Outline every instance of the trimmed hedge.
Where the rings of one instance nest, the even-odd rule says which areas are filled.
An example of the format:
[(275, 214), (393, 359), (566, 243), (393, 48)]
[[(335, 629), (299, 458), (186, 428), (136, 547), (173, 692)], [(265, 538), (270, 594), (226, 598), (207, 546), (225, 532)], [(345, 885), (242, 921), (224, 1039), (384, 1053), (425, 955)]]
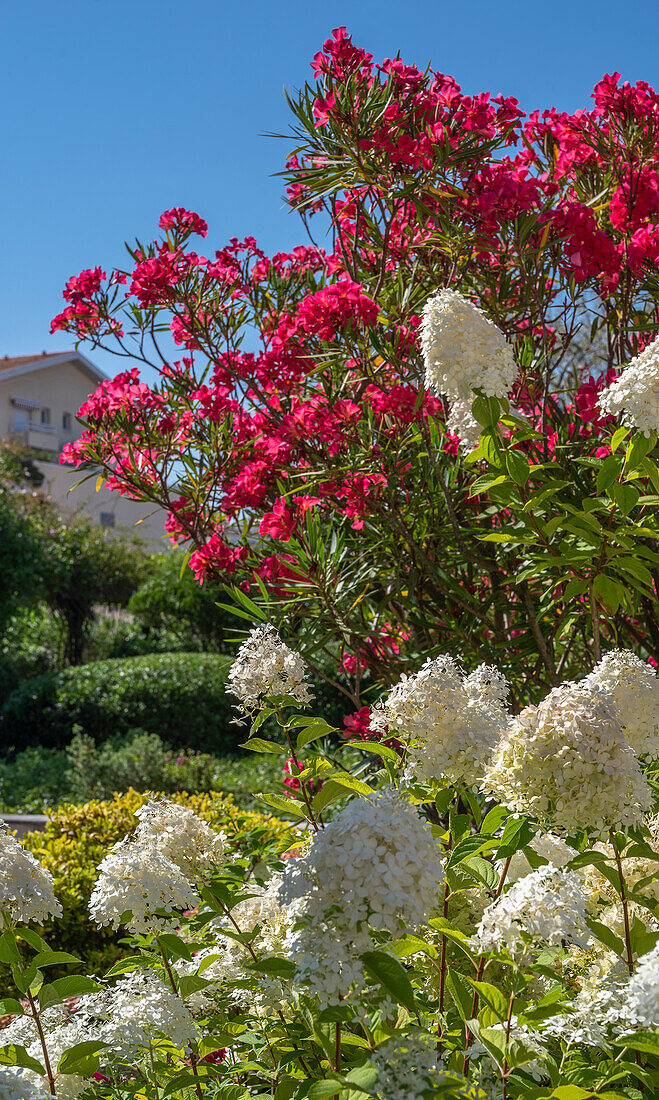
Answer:
[[(88, 911), (89, 898), (98, 873), (97, 868), (111, 846), (136, 828), (135, 810), (150, 797), (132, 790), (106, 801), (94, 800), (79, 806), (64, 806), (53, 815), (43, 832), (33, 832), (25, 835), (21, 842), (53, 874), (55, 892), (63, 907), (63, 918), (47, 925), (45, 934), (60, 949), (72, 952), (97, 973), (101, 973), (112, 965), (121, 954), (119, 941), (127, 933), (98, 927), (91, 922)], [(231, 797), (220, 793), (200, 794), (176, 793), (162, 796), (176, 803), (188, 806), (214, 828), (226, 834), (229, 864), (236, 858), (257, 862), (259, 855), (268, 849), (274, 854), (284, 852), (296, 837), (289, 825), (268, 815), (240, 810)], [(7, 968), (0, 964), (0, 994), (8, 983)]]
[(36, 744), (46, 747), (63, 747), (69, 743), (77, 725), (98, 743), (138, 728), (158, 734), (169, 748), (183, 747), (217, 753), (234, 751), (245, 738), (245, 731), (231, 722), (235, 714), (231, 699), (223, 690), (231, 659), (216, 654), (176, 653), (99, 661), (36, 677), (24, 683), (7, 698), (0, 714), (0, 742), (6, 750), (13, 746), (18, 751)]

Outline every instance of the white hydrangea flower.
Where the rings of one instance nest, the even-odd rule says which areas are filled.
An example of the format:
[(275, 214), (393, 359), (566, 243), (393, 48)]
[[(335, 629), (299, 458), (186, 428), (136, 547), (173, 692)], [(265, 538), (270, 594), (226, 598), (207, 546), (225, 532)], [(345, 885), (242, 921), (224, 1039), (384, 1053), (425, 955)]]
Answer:
[[(579, 854), (577, 850), (570, 846), (561, 838), (550, 833), (537, 834), (528, 845), (538, 856), (560, 869), (564, 867)], [(533, 872), (533, 868), (529, 862), (524, 852), (520, 850), (514, 853), (511, 857), (506, 877), (506, 883), (511, 884)]]
[(549, 863), (519, 880), (505, 893), (486, 909), (473, 937), (476, 950), (497, 952), (505, 948), (514, 956), (524, 954), (527, 947), (524, 934), (531, 938), (533, 943), (558, 946), (568, 942), (586, 944), (590, 934), (585, 923), (586, 896), (580, 879), (572, 872), (560, 870)]
[(633, 751), (627, 744), (611, 698), (581, 685), (567, 683), (552, 690), (540, 705), (527, 707), (512, 721), (497, 745), (482, 788), (513, 810), (533, 815), (546, 827), (570, 833), (584, 827), (600, 830), (625, 829), (640, 823), (652, 804), (650, 788)]
[(507, 396), (517, 375), (512, 347), (503, 334), (482, 310), (453, 290), (443, 289), (428, 300), (424, 308), (420, 336), (426, 371), (426, 386), (454, 400), (467, 399), (478, 388), (487, 396)]
[(134, 838), (139, 844), (152, 845), (161, 854), (174, 863), (189, 880), (199, 883), (223, 862), (225, 835), (216, 832), (188, 807), (157, 799), (151, 799), (134, 812), (139, 822)]
[(378, 703), (371, 711), (370, 724), (372, 730), (397, 735), (409, 734), (413, 740), (408, 759), (410, 772), (424, 781), (443, 778), (455, 783), (462, 781), (472, 785), (481, 779), (496, 742), (509, 720), (504, 706), (507, 687), (504, 679), (496, 669), (483, 665), (467, 678), (453, 657), (443, 655), (428, 661), (413, 677), (404, 676), (384, 700)]
[[(547, 1077), (547, 1071), (543, 1061), (548, 1052), (546, 1045), (543, 1041), (543, 1037), (539, 1032), (529, 1029), (528, 1025), (518, 1023), (518, 1017), (514, 1014), (511, 1018), (510, 1040), (523, 1043), (529, 1052), (535, 1053), (536, 1057), (525, 1062), (520, 1067), (536, 1081), (541, 1081)], [(485, 1086), (488, 1096), (496, 1096), (497, 1100), (501, 1096), (499, 1072), (492, 1056), (487, 1049), (479, 1039), (474, 1039), (469, 1049), (471, 1059), (483, 1059), (496, 1072), (493, 1079), (486, 1070), (480, 1074), (481, 1085)], [(492, 1024), (492, 1030), (499, 1031), (503, 1035), (505, 1029), (502, 1024)], [(487, 1089), (488, 1083), (491, 1089)]]
[(465, 452), (472, 452), (479, 444), (479, 439), (483, 428), (474, 417), (472, 412), (473, 396), (470, 398), (452, 400), (449, 414), (446, 420), (446, 426), (449, 432), (457, 436)]
[(624, 424), (637, 428), (647, 436), (654, 430), (659, 430), (659, 336), (637, 356), (631, 359), (622, 372), (599, 396), (598, 403), (603, 412), (622, 419)]
[(323, 1002), (334, 1003), (349, 992), (352, 983), (359, 985), (363, 975), (358, 955), (373, 945), (369, 929), (388, 932), (394, 938), (425, 923), (436, 901), (444, 875), (440, 849), (416, 810), (396, 792), (388, 790), (350, 801), (325, 829), (314, 836), (308, 855), (290, 862), (284, 872), (280, 894), (283, 904), (298, 903), (303, 925), (289, 937), (289, 954), (295, 963), (302, 982), (310, 986)]
[(251, 716), (264, 704), (266, 696), (290, 695), (301, 705), (309, 704), (312, 698), (306, 679), (307, 669), (300, 655), (288, 647), (270, 623), (254, 628), (240, 647), (236, 659), (231, 667), (225, 690), (240, 700), (239, 709)]
[(444, 1065), (438, 1055), (436, 1036), (413, 1036), (406, 1037), (395, 1037), (382, 1044), (374, 1053), (372, 1059), (378, 1070), (378, 1078), (375, 1086), (378, 1097), (384, 1100), (423, 1100), (426, 1093), (430, 1090), (439, 1087), (448, 1080), (452, 1084), (457, 1084), (457, 1079), (452, 1076), (447, 1080)]
[[(99, 867), (99, 875), (92, 893), (89, 906), (91, 917), (100, 926), (109, 924), (116, 929), (123, 914), (130, 910), (131, 916), (125, 926), (134, 933), (147, 932), (157, 933), (168, 930), (180, 920), (180, 912), (197, 907), (199, 899), (193, 886), (184, 876), (179, 867), (155, 848), (153, 844), (126, 837), (112, 848)], [(163, 910), (172, 917), (157, 915), (155, 910)]]
[(251, 896), (238, 903), (231, 911), (231, 920), (220, 916), (209, 923), (209, 931), (217, 933), (217, 941), (203, 947), (194, 957), (192, 961), (178, 960), (175, 965), (180, 975), (198, 974), (209, 985), (186, 999), (193, 1011), (202, 1011), (225, 989), (237, 1005), (248, 1003), (251, 1009), (260, 1015), (266, 1015), (291, 1001), (292, 985), (270, 976), (249, 974), (253, 982), (249, 989), (231, 988), (232, 982), (245, 977), (245, 964), (251, 962), (251, 956), (246, 946), (233, 938), (222, 934), (222, 929), (227, 928), (232, 931), (256, 932), (250, 946), (260, 955), (287, 957), (289, 939), (300, 903), (283, 906), (279, 898), (282, 876), (278, 873), (272, 875), (266, 885), (246, 884)]
[(0, 831), (0, 909), (13, 921), (24, 923), (34, 921), (41, 924), (50, 917), (62, 917), (62, 908), (54, 893), (52, 875), (36, 859), (33, 854), (19, 844), (15, 837), (8, 834), (6, 826), (1, 826)]
[(628, 650), (613, 650), (605, 655), (581, 684), (610, 694), (617, 710), (626, 741), (638, 755), (648, 754), (653, 759), (659, 758), (659, 678), (652, 666)]
[(634, 974), (630, 977), (626, 992), (626, 999), (627, 1008), (640, 1027), (653, 1030), (659, 1029), (659, 943), (650, 952), (639, 959)]
[(164, 1036), (179, 1050), (187, 1049), (200, 1033), (191, 1013), (182, 999), (171, 990), (159, 976), (149, 969), (130, 972), (111, 985), (105, 986), (99, 991), (84, 995), (77, 1006), (76, 1018), (97, 1032), (94, 1037), (107, 1044), (111, 1057), (129, 1061), (134, 1059), (139, 1049), (148, 1049), (153, 1042)]
[(53, 1100), (46, 1084), (40, 1084), (36, 1076), (25, 1070), (12, 1068), (7, 1066), (0, 1066), (0, 1100)]
[[(57, 1066), (62, 1055), (73, 1046), (83, 1041), (99, 1039), (94, 1027), (89, 1028), (63, 1004), (40, 1011), (40, 1024), (43, 1031), (51, 1069), (56, 1076), (57, 1097), (63, 1100), (74, 1100), (88, 1086), (85, 1078), (76, 1074), (57, 1075)], [(29, 1055), (43, 1065), (44, 1057), (40, 1038), (34, 1017), (29, 1013), (13, 1018), (2, 1031), (2, 1045), (16, 1044), (24, 1047)], [(43, 1086), (46, 1095), (50, 1096), (45, 1079), (35, 1073), (25, 1070), (25, 1078), (34, 1085), (38, 1097), (45, 1094), (39, 1091)], [(3, 1094), (0, 1086), (0, 1100)], [(27, 1091), (27, 1096), (33, 1095)]]

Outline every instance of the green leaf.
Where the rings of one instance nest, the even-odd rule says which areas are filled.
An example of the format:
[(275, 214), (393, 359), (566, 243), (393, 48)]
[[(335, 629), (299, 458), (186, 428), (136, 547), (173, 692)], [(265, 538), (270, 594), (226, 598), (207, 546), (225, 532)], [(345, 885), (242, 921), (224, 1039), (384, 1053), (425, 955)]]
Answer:
[(415, 1012), (414, 992), (408, 975), (401, 963), (390, 955), (381, 951), (370, 951), (360, 955), (366, 969), (391, 995), (411, 1013)]
[(624, 942), (609, 928), (605, 925), (593, 919), (586, 917), (585, 922), (590, 930), (601, 943), (620, 957), (624, 959), (626, 950)]
[(480, 999), (492, 1009), (500, 1022), (505, 1023), (507, 1017), (509, 1005), (508, 998), (496, 987), (487, 982), (479, 981), (467, 977), (466, 979), (473, 988), (479, 995)]
[(80, 960), (67, 952), (47, 950), (38, 954), (33, 958), (32, 963), (40, 968), (48, 966), (69, 963), (80, 964)]
[(356, 741), (351, 743), (351, 746), (359, 750), (380, 756), (397, 764), (400, 763), (400, 755), (392, 748), (378, 742)]
[(21, 960), (14, 936), (11, 932), (4, 932), (0, 937), (0, 962), (11, 964), (20, 965)]
[(511, 856), (521, 848), (527, 846), (536, 834), (536, 829), (530, 823), (528, 818), (524, 816), (514, 816), (509, 818), (506, 823), (496, 855), (496, 859), (505, 859)]
[(347, 773), (335, 773), (315, 796), (312, 803), (313, 811), (319, 813), (329, 805), (340, 798), (344, 798), (349, 790), (362, 794), (373, 794), (373, 789), (366, 784)]
[(596, 479), (596, 487), (598, 494), (604, 493), (609, 486), (615, 481), (622, 467), (622, 460), (617, 456), (611, 453), (604, 461)]
[(250, 738), (248, 741), (238, 746), (249, 750), (261, 753), (270, 753), (286, 755), (288, 751), (287, 748), (280, 744), (259, 738)]
[(652, 1032), (638, 1032), (613, 1041), (615, 1046), (620, 1046), (645, 1053), (659, 1055), (659, 1032), (656, 1031)]
[(639, 490), (631, 484), (627, 483), (614, 483), (612, 490), (614, 499), (619, 508), (624, 515), (628, 515), (636, 504), (640, 495)]
[(315, 1082), (311, 1087), (307, 1095), (310, 1100), (325, 1100), (325, 1098), (335, 1096), (343, 1090), (344, 1086), (342, 1081), (334, 1079), (323, 1079)]
[(509, 473), (518, 486), (525, 486), (529, 478), (530, 470), (528, 460), (523, 453), (513, 450), (509, 450), (506, 456), (506, 465)]
[(92, 1040), (78, 1043), (70, 1047), (62, 1054), (57, 1067), (57, 1073), (75, 1073), (87, 1077), (91, 1076), (99, 1067), (98, 1051), (108, 1047), (108, 1043)]
[(450, 969), (447, 973), (446, 979), (448, 988), (460, 1016), (463, 1021), (467, 1021), (472, 1015), (472, 1008), (474, 1000), (474, 992), (466, 978), (456, 970)]
[(330, 735), (335, 729), (322, 719), (318, 719), (308, 725), (298, 735), (296, 744), (298, 752), (305, 748), (309, 743), (320, 738)]
[(83, 975), (73, 975), (58, 979), (50, 984), (42, 987), (39, 993), (40, 1008), (46, 1008), (59, 1003), (66, 999), (98, 990), (100, 986), (90, 978)]
[(29, 1055), (23, 1046), (13, 1044), (0, 1047), (0, 1064), (15, 1066), (28, 1069), (42, 1076), (45, 1076), (45, 1068), (37, 1061)]
[(274, 956), (253, 961), (245, 964), (245, 969), (252, 970), (262, 973), (282, 978), (287, 980), (291, 980), (295, 973), (295, 966), (290, 960)]
[(24, 1011), (23, 1007), (19, 1001), (13, 998), (6, 998), (0, 1001), (0, 1016), (7, 1015), (23, 1015)]
[(164, 950), (168, 958), (174, 958), (183, 959), (187, 961), (192, 961), (193, 957), (189, 946), (179, 937), (170, 933), (164, 933), (158, 935), (157, 939), (158, 943)]
[(264, 794), (260, 796), (260, 800), (275, 809), (302, 818), (308, 819), (308, 812), (304, 803), (297, 800), (290, 796), (274, 794)]
[(625, 427), (619, 427), (614, 433), (611, 440), (611, 449), (612, 453), (615, 453), (623, 440), (630, 434), (630, 429)]
[(624, 600), (625, 592), (625, 587), (604, 574), (599, 574), (595, 579), (593, 583), (593, 594), (610, 612), (615, 613)]
[(451, 852), (446, 868), (450, 868), (460, 863), (469, 856), (474, 854), (484, 847), (487, 842), (481, 835), (470, 835), (463, 838), (455, 847)]
[(499, 879), (499, 875), (493, 866), (489, 861), (478, 855), (467, 857), (459, 866), (478, 881), (484, 884), (489, 890), (495, 890), (498, 885)]
[(648, 454), (653, 450), (657, 440), (656, 433), (652, 432), (647, 438), (643, 433), (635, 432), (627, 448), (625, 459), (625, 472), (628, 473), (639, 468)]

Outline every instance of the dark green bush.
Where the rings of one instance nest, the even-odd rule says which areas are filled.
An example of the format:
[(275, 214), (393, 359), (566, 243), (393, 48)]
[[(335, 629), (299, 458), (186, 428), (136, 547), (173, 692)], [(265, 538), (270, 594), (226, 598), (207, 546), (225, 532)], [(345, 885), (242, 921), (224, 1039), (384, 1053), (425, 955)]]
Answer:
[(138, 728), (157, 733), (168, 747), (175, 748), (183, 744), (192, 749), (222, 753), (234, 751), (247, 732), (231, 722), (233, 714), (231, 699), (223, 691), (230, 659), (214, 654), (185, 653), (152, 655), (96, 662), (37, 677), (23, 684), (8, 697), (0, 713), (0, 745), (18, 750), (37, 744), (47, 747), (63, 747), (71, 741), (77, 725), (97, 743)]
[(65, 750), (33, 746), (17, 754), (11, 753), (0, 761), (0, 809), (5, 813), (47, 813), (71, 796), (67, 774), (67, 756)]
[(0, 653), (0, 706), (19, 685), (20, 678), (14, 666), (5, 656)]

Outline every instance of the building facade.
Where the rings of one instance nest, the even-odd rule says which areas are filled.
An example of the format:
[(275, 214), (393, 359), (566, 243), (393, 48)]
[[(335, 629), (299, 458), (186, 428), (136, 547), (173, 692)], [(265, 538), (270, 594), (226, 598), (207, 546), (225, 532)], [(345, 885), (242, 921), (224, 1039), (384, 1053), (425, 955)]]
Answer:
[(164, 532), (165, 512), (160, 508), (127, 499), (103, 486), (97, 491), (98, 473), (59, 465), (59, 456), (64, 446), (80, 437), (83, 428), (76, 418), (77, 410), (107, 376), (80, 352), (70, 351), (30, 356), (0, 358), (0, 437), (18, 442), (43, 454), (37, 464), (44, 475), (44, 489), (62, 509), (84, 514), (103, 527), (132, 531), (152, 549), (165, 550), (169, 544)]

